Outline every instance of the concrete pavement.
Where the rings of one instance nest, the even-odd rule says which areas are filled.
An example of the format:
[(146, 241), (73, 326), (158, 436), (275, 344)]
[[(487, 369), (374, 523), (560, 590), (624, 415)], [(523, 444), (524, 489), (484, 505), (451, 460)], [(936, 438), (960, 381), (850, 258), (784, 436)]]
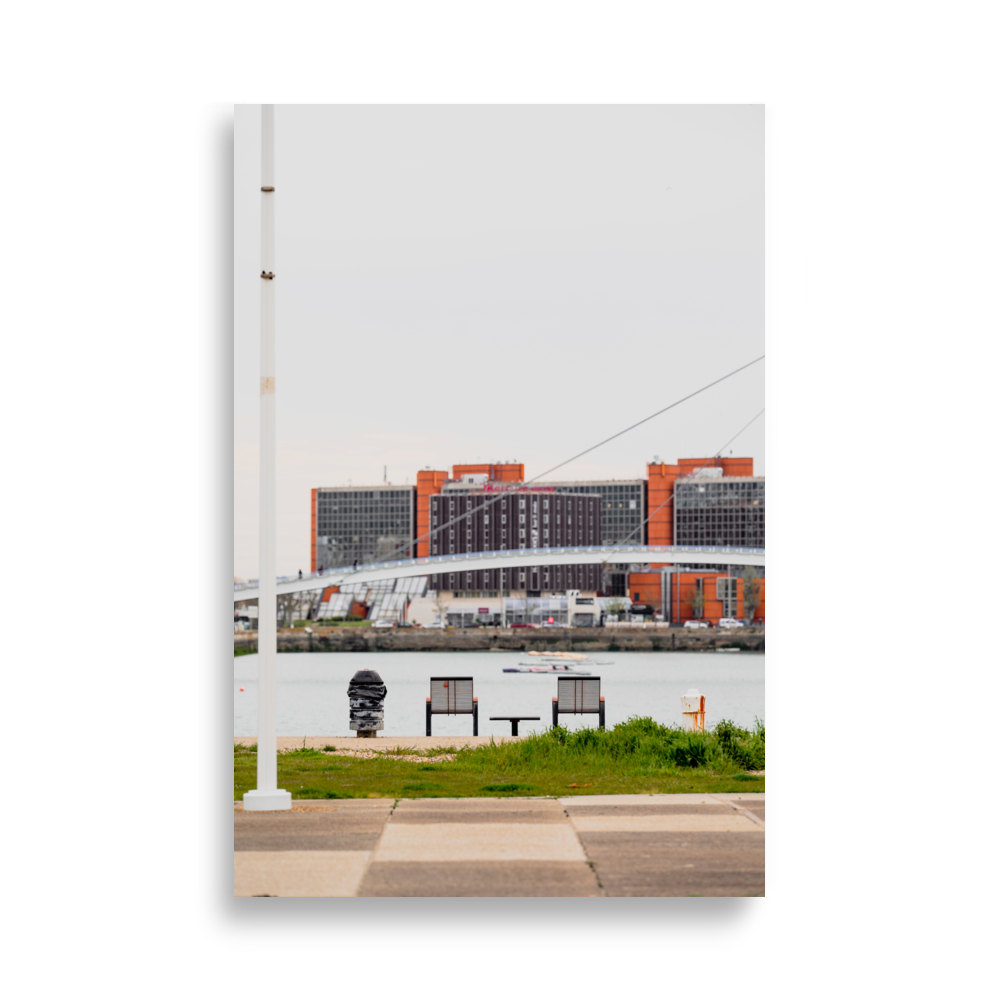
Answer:
[(722, 795), (685, 794), (578, 796), (561, 799), (528, 798), (295, 800), (291, 813), (243, 812), (239, 802), (234, 806), (234, 895), (239, 896), (738, 896), (764, 895), (764, 792)]
[[(278, 752), (287, 751), (303, 748), (322, 749), (328, 745), (341, 749), (356, 750), (394, 750), (411, 747), (422, 750), (451, 746), (458, 748), (488, 745), (492, 740), (497, 743), (516, 741), (525, 737), (495, 736), (451, 736), (386, 737), (360, 738), (353, 735), (348, 737), (298, 736), (293, 737), (281, 736), (276, 737)], [(234, 737), (234, 746), (257, 746), (257, 737)]]

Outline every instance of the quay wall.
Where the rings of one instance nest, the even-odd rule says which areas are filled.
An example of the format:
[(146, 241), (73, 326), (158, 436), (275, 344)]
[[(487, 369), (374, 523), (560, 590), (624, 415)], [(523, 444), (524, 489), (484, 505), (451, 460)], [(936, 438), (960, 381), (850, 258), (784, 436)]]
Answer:
[[(413, 629), (334, 628), (315, 630), (310, 637), (303, 629), (279, 630), (277, 644), (278, 652), (350, 652), (488, 650), (523, 652), (530, 650), (583, 652), (646, 651), (713, 651), (720, 647), (736, 647), (748, 651), (765, 652), (765, 626), (728, 630), (717, 629), (649, 628), (586, 628), (537, 630), (486, 628), (437, 630)], [(234, 654), (256, 652), (257, 632), (234, 633)]]

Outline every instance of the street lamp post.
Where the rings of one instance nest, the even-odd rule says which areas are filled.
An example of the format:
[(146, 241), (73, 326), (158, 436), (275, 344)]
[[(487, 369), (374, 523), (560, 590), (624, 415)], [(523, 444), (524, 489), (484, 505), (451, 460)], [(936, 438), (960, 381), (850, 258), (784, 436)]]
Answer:
[(277, 787), (276, 704), (275, 675), (277, 635), (276, 578), (276, 492), (274, 299), (274, 105), (262, 105), (262, 149), (261, 224), (262, 253), (261, 293), (260, 466), (260, 514), (258, 630), (258, 715), (257, 738), (257, 788), (244, 794), (243, 810), (263, 811), (291, 810), (291, 793)]

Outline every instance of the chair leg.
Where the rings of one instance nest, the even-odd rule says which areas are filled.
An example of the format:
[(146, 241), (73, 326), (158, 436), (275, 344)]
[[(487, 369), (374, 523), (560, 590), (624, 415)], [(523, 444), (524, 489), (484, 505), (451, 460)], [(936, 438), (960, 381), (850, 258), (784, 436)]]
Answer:
[(558, 723), (558, 702), (556, 698), (553, 698), (552, 707), (552, 726), (553, 728), (557, 727)]
[(604, 731), (605, 728), (605, 704), (603, 698), (599, 701), (599, 728)]
[(474, 699), (473, 706), (473, 736), (478, 738), (478, 701)]
[(428, 697), (426, 704), (426, 734), (429, 738), (432, 734), (432, 725), (431, 702)]

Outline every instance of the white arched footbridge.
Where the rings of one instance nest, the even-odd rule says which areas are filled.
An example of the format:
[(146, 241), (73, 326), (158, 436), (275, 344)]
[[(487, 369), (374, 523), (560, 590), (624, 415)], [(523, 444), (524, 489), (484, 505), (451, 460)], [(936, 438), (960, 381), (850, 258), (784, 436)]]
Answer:
[[(522, 549), (464, 553), (375, 563), (327, 570), (297, 578), (279, 578), (276, 588), (277, 595), (316, 590), (331, 586), (460, 571), (501, 569), (530, 566), (656, 563), (749, 566), (765, 566), (765, 550), (756, 548), (674, 546), (597, 546), (591, 547)], [(250, 601), (258, 599), (258, 585), (253, 581), (234, 587), (234, 602)]]

